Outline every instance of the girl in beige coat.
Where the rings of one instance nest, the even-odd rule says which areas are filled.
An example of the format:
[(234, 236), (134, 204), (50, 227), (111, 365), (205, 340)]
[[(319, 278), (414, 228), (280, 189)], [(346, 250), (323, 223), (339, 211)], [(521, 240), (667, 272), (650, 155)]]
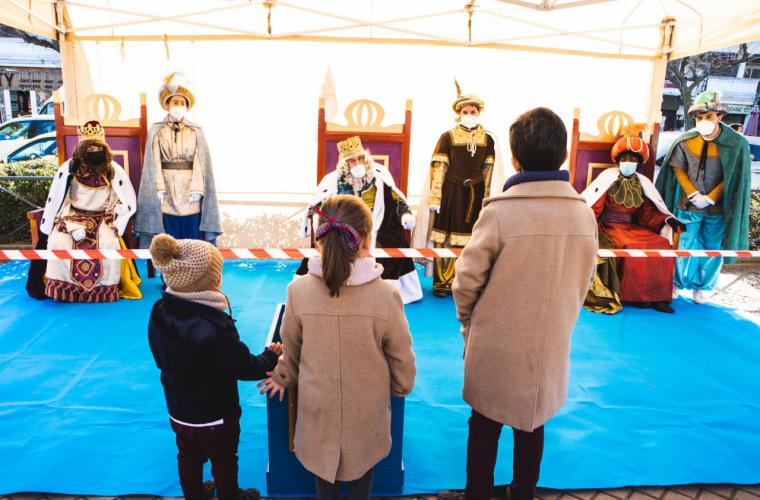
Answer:
[(315, 474), (318, 499), (339, 499), (339, 481), (348, 482), (349, 499), (370, 498), (373, 467), (389, 453), (391, 446), (390, 421), (390, 396), (406, 396), (411, 391), (416, 371), (411, 337), (398, 289), (380, 279), (383, 269), (369, 253), (373, 216), (361, 200), (352, 196), (338, 195), (324, 201), (320, 212), (320, 225), (316, 235), (321, 259), (309, 259), (309, 274), (290, 283), (282, 326), (283, 354), (271, 377), (261, 384), (271, 397), (277, 394), (282, 399), (285, 389), (298, 386), (297, 418), (294, 442), (296, 455), (306, 469)]

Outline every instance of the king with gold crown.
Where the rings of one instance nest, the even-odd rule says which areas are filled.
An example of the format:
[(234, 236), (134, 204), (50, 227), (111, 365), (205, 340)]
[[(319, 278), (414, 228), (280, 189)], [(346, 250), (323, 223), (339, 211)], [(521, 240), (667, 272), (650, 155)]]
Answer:
[[(335, 170), (327, 174), (318, 185), (317, 191), (310, 202), (303, 220), (301, 236), (306, 237), (312, 232), (311, 217), (314, 213), (310, 207), (319, 207), (323, 201), (331, 196), (339, 194), (351, 195), (361, 198), (371, 211), (373, 216), (372, 248), (404, 248), (409, 246), (404, 231), (413, 229), (415, 221), (404, 195), (397, 187), (391, 174), (387, 168), (375, 162), (369, 152), (364, 147), (359, 137), (355, 136), (338, 143), (339, 159)], [(422, 291), (419, 279), (412, 260), (408, 258), (394, 259), (381, 259), (376, 260), (384, 267), (382, 278), (398, 285), (404, 304), (422, 299)], [(297, 274), (306, 274), (307, 270), (306, 259)]]
[[(93, 250), (118, 249), (124, 247), (121, 238), (136, 208), (136, 195), (125, 170), (113, 160), (113, 154), (105, 140), (104, 128), (96, 121), (89, 121), (78, 128), (79, 142), (71, 158), (60, 166), (54, 177), (40, 224), (41, 242), (38, 246), (46, 245), (47, 250)], [(131, 261), (76, 259), (40, 261), (30, 268), (27, 290), (35, 298), (49, 298), (65, 302), (111, 302), (123, 298), (141, 298), (138, 278)]]

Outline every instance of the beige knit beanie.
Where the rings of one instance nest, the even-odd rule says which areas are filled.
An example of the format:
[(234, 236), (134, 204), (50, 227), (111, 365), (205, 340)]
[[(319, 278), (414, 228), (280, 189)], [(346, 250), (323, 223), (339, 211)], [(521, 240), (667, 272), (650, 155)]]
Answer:
[(221, 284), (223, 257), (215, 246), (205, 241), (190, 239), (183, 239), (177, 240), (168, 234), (159, 234), (153, 238), (150, 249), (154, 264), (162, 273), (167, 286), (177, 292), (200, 292), (209, 290), (220, 291)]

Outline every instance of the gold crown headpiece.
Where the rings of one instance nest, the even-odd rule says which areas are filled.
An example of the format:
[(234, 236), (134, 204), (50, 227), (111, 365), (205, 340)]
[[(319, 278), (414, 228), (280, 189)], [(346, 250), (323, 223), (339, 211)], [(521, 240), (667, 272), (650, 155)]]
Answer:
[(185, 74), (180, 72), (172, 72), (163, 79), (163, 83), (159, 91), (159, 100), (162, 107), (167, 111), (169, 110), (168, 102), (171, 97), (178, 95), (184, 97), (187, 102), (187, 110), (191, 109), (195, 103), (195, 95), (189, 90), (189, 86), (187, 78)]
[(364, 154), (364, 149), (359, 136), (353, 136), (337, 144), (338, 149), (341, 157), (346, 158), (359, 155)]
[(103, 128), (99, 122), (93, 120), (87, 122), (83, 125), (78, 127), (77, 129), (80, 141), (91, 140), (99, 140), (105, 142), (105, 133)]

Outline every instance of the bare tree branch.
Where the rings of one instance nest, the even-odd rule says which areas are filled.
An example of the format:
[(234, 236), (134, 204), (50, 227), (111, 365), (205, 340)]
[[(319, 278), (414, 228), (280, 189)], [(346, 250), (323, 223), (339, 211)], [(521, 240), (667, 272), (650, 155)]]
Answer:
[[(722, 74), (736, 69), (740, 64), (760, 61), (760, 55), (750, 54), (746, 43), (740, 44), (736, 52), (710, 52), (687, 57), (668, 62), (667, 74), (672, 83), (678, 87), (682, 97), (685, 111), (691, 106), (693, 93), (709, 76)], [(685, 119), (687, 129), (693, 127), (693, 119), (687, 115)]]
[(19, 38), (28, 43), (52, 49), (56, 51), (60, 51), (59, 45), (58, 41), (35, 35), (28, 32), (4, 25), (0, 25), (0, 37), (15, 38)]

